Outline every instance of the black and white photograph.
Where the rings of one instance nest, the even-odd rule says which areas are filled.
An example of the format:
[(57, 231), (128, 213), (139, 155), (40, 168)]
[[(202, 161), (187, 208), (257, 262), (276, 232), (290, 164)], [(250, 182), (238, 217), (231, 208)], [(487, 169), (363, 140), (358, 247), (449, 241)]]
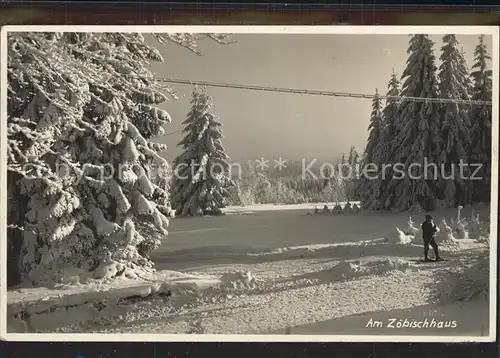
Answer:
[(496, 340), (496, 313), (498, 142), (499, 29), (492, 26), (382, 26), (5, 26), (1, 34), (1, 261), (1, 336), (7, 340), (240, 341), (345, 341), (486, 342)]

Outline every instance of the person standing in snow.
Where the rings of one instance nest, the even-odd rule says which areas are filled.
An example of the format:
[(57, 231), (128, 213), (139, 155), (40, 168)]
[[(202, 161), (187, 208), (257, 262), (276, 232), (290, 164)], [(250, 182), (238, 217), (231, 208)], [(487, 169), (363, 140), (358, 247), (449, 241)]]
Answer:
[(429, 246), (432, 246), (435, 254), (435, 261), (439, 261), (443, 259), (439, 256), (438, 250), (438, 246), (435, 240), (435, 235), (439, 230), (436, 224), (434, 224), (432, 216), (426, 214), (424, 221), (421, 226), (422, 232), (422, 236), (424, 243), (424, 261), (431, 261), (428, 257)]

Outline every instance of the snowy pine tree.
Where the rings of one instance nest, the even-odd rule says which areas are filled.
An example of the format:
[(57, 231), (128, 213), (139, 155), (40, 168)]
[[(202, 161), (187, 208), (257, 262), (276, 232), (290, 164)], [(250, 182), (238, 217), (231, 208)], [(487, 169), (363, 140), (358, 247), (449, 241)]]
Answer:
[(343, 177), (344, 175), (344, 181), (346, 188), (346, 195), (349, 200), (357, 200), (357, 192), (359, 175), (360, 157), (355, 147), (351, 146), (348, 157), (347, 162), (344, 167)]
[(361, 172), (360, 181), (358, 190), (360, 199), (362, 202), (362, 208), (370, 208), (374, 199), (376, 198), (377, 183), (380, 179), (371, 178), (377, 174), (371, 171), (374, 169), (380, 170), (379, 166), (377, 150), (380, 144), (382, 137), (383, 126), (382, 109), (382, 104), (377, 89), (376, 94), (372, 102), (372, 109), (369, 126), (368, 127), (369, 134), (367, 144), (365, 148), (362, 166), (365, 169), (369, 170), (369, 172)]
[[(440, 108), (440, 129), (442, 141), (440, 161), (443, 172), (439, 182), (440, 190), (440, 195), (445, 201), (448, 207), (468, 204), (469, 188), (469, 181), (462, 177), (460, 166), (460, 161), (466, 163), (470, 144), (468, 105), (456, 103), (443, 103)], [(470, 99), (469, 88), (469, 75), (466, 71), (465, 60), (462, 52), (457, 49), (458, 43), (455, 35), (449, 34), (443, 37), (443, 45), (441, 49), (441, 63), (439, 74), (439, 88), (440, 98), (466, 100)]]
[(342, 179), (346, 179), (348, 177), (349, 173), (349, 164), (346, 159), (345, 154), (346, 153), (342, 153), (342, 156), (340, 162), (339, 169), (340, 177), (341, 175)]
[(355, 147), (353, 146), (352, 145), (349, 152), (348, 163), (350, 166), (354, 166), (356, 161), (356, 156), (357, 158), (358, 154)]
[(191, 108), (184, 123), (186, 126), (184, 130), (185, 137), (179, 144), (185, 151), (173, 161), (175, 172), (172, 184), (172, 200), (177, 213), (182, 216), (190, 215), (219, 214), (221, 209), (227, 205), (231, 196), (228, 189), (234, 185), (229, 173), (228, 157), (222, 145), (222, 126), (215, 115), (210, 112), (212, 106), (212, 99), (207, 93), (205, 88), (195, 89), (192, 95)]
[[(384, 190), (382, 202), (385, 208), (396, 210), (407, 210), (417, 203), (427, 210), (432, 210), (436, 199), (435, 174), (439, 174), (430, 166), (425, 174), (424, 169), (427, 163), (438, 164), (441, 142), (439, 130), (439, 104), (432, 102), (401, 101), (396, 116), (395, 135), (391, 155), (395, 165), (404, 166), (404, 176), (397, 173), (391, 177), (387, 186)], [(438, 86), (436, 76), (435, 56), (433, 52), (433, 42), (427, 36), (418, 34), (411, 37), (408, 50), (409, 55), (406, 68), (403, 73), (404, 82), (402, 87), (401, 96), (432, 98), (438, 98)], [(420, 168), (409, 167), (414, 163), (419, 164)], [(409, 170), (412, 174), (410, 179)]]
[[(492, 130), (492, 107), (487, 105), (474, 105), (471, 110), (470, 116), (471, 122), (470, 137), (471, 135), (471, 147), (469, 157), (469, 162), (473, 164), (481, 164), (481, 169), (475, 176), (483, 179), (472, 181), (472, 200), (475, 202), (487, 202), (491, 200), (491, 169), (492, 161), (491, 152)], [(471, 75), (473, 79), (472, 100), (492, 101), (492, 70), (488, 69), (491, 58), (484, 42), (484, 35), (479, 36), (479, 43), (476, 47), (474, 53), (474, 62)], [(475, 167), (470, 169), (474, 171)]]
[(382, 111), (382, 104), (377, 89), (376, 94), (372, 102), (372, 110), (371, 114), (370, 121), (368, 128), (369, 133), (368, 140), (364, 153), (364, 163), (374, 163), (376, 152), (377, 147), (382, 137), (383, 124)]
[(400, 81), (393, 69), (388, 85), (386, 104), (382, 112), (382, 122), (380, 138), (376, 146), (373, 150), (372, 161), (377, 164), (379, 172), (377, 180), (373, 180), (373, 189), (371, 193), (372, 197), (365, 198), (364, 209), (377, 210), (384, 208), (381, 198), (386, 191), (385, 189), (389, 183), (393, 172), (391, 167), (382, 167), (386, 164), (394, 164), (395, 160), (392, 156), (394, 143), (396, 135), (396, 126), (397, 112), (400, 101), (392, 97), (398, 97), (400, 94)]
[[(464, 87), (464, 92), (468, 94), (467, 98), (465, 98), (469, 100), (472, 99), (472, 95), (473, 85), (470, 70), (466, 60), (465, 53), (461, 47), (458, 66), (460, 74), (461, 73), (466, 74), (466, 76), (461, 77), (462, 86)], [(468, 104), (465, 107), (468, 113), (472, 110), (473, 106)]]
[[(149, 180), (147, 168), (153, 166), (168, 168), (167, 163), (158, 153), (166, 147), (148, 140), (163, 133), (163, 125), (171, 120), (169, 114), (155, 106), (167, 99), (170, 91), (152, 78), (152, 73), (147, 69), (150, 61), (164, 61), (159, 51), (148, 43), (140, 33), (33, 33), (8, 33), (8, 150), (9, 226), (17, 233), (10, 236), (9, 267), (18, 268), (9, 273), (9, 285), (27, 277), (35, 284), (63, 279), (66, 269), (78, 269), (92, 273), (95, 278), (109, 278), (119, 275), (133, 275), (153, 268), (147, 254), (157, 247), (165, 234), (171, 212), (167, 193)], [(185, 34), (155, 34), (154, 38), (160, 43), (175, 42), (197, 53), (196, 36)], [(216, 41), (223, 41), (223, 37), (213, 36)]]
[[(393, 141), (396, 135), (396, 126), (397, 112), (400, 101), (393, 98), (388, 98), (382, 113), (383, 120), (382, 125), (381, 139), (378, 146), (374, 151), (374, 156), (383, 163), (391, 163), (393, 162), (391, 157)], [(388, 86), (387, 96), (394, 97), (400, 96), (400, 82), (397, 75), (393, 70)]]

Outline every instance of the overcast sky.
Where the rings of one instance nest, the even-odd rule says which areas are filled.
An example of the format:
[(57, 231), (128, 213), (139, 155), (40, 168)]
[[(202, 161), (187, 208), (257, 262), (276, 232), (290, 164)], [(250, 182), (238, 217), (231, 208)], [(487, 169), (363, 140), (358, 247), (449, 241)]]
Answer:
[[(208, 40), (201, 41), (204, 56), (198, 56), (176, 45), (158, 46), (165, 59), (164, 63), (153, 63), (152, 70), (157, 76), (194, 80), (281, 87), (373, 94), (376, 88), (384, 95), (393, 68), (400, 76), (405, 67), (409, 37), (405, 35), (342, 35), (243, 34), (233, 36), (239, 43), (228, 45), (220, 45)], [(371, 100), (327, 97), (208, 87), (209, 94), (213, 97), (215, 106), (213, 111), (223, 124), (225, 149), (233, 161), (266, 157), (270, 159), (281, 157), (291, 160), (306, 158), (330, 159), (338, 157), (353, 145), (360, 151), (364, 150), (371, 108)], [(174, 84), (173, 89), (184, 98), (170, 101), (160, 107), (168, 110), (172, 117), (172, 123), (166, 126), (167, 133), (179, 130), (188, 112), (192, 86)], [(471, 66), (474, 48), (478, 42), (477, 35), (458, 35), (458, 39)], [(181, 132), (161, 138), (160, 142), (170, 145), (166, 155), (169, 160), (180, 153), (177, 144), (181, 139)], [(431, 36), (437, 51), (442, 45), (441, 36)], [(486, 42), (491, 55), (492, 37), (487, 36)]]

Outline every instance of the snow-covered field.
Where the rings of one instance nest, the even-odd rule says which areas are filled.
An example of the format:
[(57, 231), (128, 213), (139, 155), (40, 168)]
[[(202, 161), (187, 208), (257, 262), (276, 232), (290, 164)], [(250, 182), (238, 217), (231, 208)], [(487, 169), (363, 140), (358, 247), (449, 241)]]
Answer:
[[(166, 243), (152, 255), (157, 267), (157, 273), (141, 280), (118, 280), (112, 283), (94, 282), (62, 286), (57, 289), (25, 288), (8, 292), (8, 332), (137, 333), (276, 334), (343, 334), (488, 335), (489, 319), (488, 299), (485, 293), (459, 303), (437, 297), (436, 292), (443, 291), (442, 296), (449, 294), (449, 289), (437, 281), (463, 264), (471, 262), (485, 249), (485, 245), (470, 239), (457, 240), (456, 245), (442, 245), (442, 254), (448, 261), (436, 263), (417, 263), (422, 256), (422, 247), (418, 238), (412, 243), (399, 243), (396, 227), (405, 230), (409, 214), (367, 213), (336, 215), (307, 215), (315, 205), (267, 206), (229, 208), (227, 212), (234, 215), (173, 220)], [(456, 328), (396, 329), (366, 327), (370, 319), (383, 321), (392, 317), (417, 320), (432, 319), (456, 322)], [(456, 215), (455, 209), (434, 214), (436, 222)], [(416, 213), (411, 216), (418, 226), (424, 214)]]

